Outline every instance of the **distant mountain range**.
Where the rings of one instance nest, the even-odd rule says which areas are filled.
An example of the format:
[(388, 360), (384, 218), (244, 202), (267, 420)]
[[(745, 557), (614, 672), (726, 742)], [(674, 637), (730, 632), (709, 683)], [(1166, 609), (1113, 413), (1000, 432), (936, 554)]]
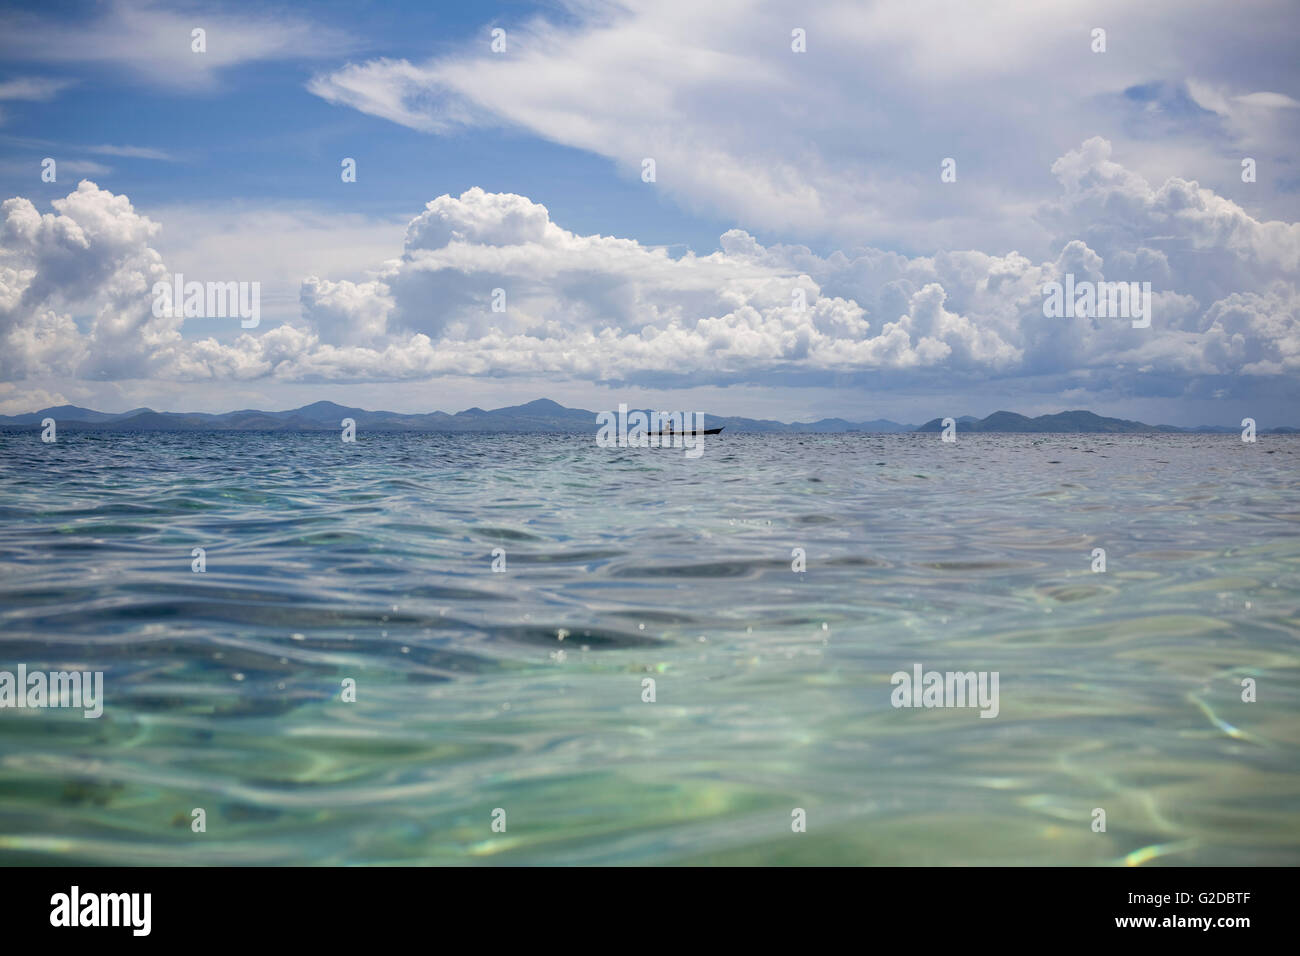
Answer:
[[(981, 420), (968, 416), (956, 419), (958, 432), (1009, 433), (1133, 433), (1150, 432), (1173, 433), (1240, 433), (1240, 426), (1198, 426), (1189, 428), (1165, 425), (1150, 425), (1140, 422), (1100, 416), (1085, 410), (1073, 410), (1030, 418), (1013, 412), (998, 411)], [(1300, 432), (1300, 429), (1284, 426), (1268, 429), (1257, 429), (1258, 434), (1287, 434)], [(938, 432), (942, 430), (942, 419), (936, 418), (914, 430), (921, 432)]]
[[(566, 407), (545, 398), (525, 404), (490, 410), (475, 407), (453, 414), (437, 412), (415, 414), (367, 410), (324, 401), (287, 411), (240, 410), (221, 414), (157, 412), (143, 407), (116, 415), (68, 405), (12, 416), (0, 416), (0, 427), (38, 427), (44, 418), (53, 418), (61, 429), (68, 425), (77, 430), (116, 431), (253, 431), (337, 431), (343, 418), (353, 418), (359, 430), (398, 432), (595, 432), (597, 412)], [(884, 420), (855, 423), (840, 419), (824, 419), (818, 422), (789, 424), (771, 420), (706, 416), (708, 427), (723, 426), (732, 431), (763, 432), (912, 432), (916, 426)]]
[[(68, 404), (13, 416), (0, 416), (0, 428), (39, 428), (43, 419), (52, 417), (61, 429), (92, 431), (338, 431), (344, 418), (353, 418), (359, 431), (410, 432), (500, 432), (529, 433), (594, 431), (597, 426), (594, 411), (568, 408), (545, 398), (525, 404), (490, 410), (475, 407), (453, 414), (438, 412), (415, 414), (366, 410), (324, 401), (286, 411), (239, 410), (220, 414), (159, 412), (143, 407), (114, 415)], [(968, 415), (956, 419), (959, 432), (1030, 432), (1087, 433), (1179, 432), (1235, 433), (1241, 430), (1235, 426), (1173, 427), (1103, 417), (1087, 411), (1070, 411), (1033, 418), (1001, 410), (981, 420)], [(836, 418), (807, 423), (791, 423), (735, 417), (706, 416), (708, 427), (724, 427), (732, 432), (795, 433), (869, 432), (873, 433), (936, 432), (942, 429), (941, 417), (918, 427), (882, 419), (859, 422)], [(1258, 433), (1296, 433), (1299, 429), (1285, 427), (1262, 430)]]

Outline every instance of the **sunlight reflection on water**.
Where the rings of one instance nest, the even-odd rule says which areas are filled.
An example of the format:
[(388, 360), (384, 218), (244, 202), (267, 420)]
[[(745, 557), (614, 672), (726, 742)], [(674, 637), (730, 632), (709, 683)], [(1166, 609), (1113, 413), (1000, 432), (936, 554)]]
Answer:
[[(360, 863), (1291, 864), (1300, 863), (1300, 694), (1297, 687), (1300, 438), (1267, 435), (1251, 446), (1233, 436), (969, 435), (948, 446), (933, 435), (720, 435), (693, 461), (674, 450), (597, 449), (592, 436), (362, 435), (350, 446), (332, 434), (60, 434), (55, 446), (28, 434), (0, 434), (0, 668), (104, 670), (107, 702), (100, 721), (65, 711), (0, 710), (0, 861), (10, 863)], [(992, 721), (969, 709), (893, 709), (889, 675), (917, 661), (927, 669), (1000, 672), (1001, 713)], [(192, 808), (207, 809), (208, 833), (190, 833)], [(1241, 679), (1257, 680), (1259, 703), (1241, 702)], [(794, 807), (808, 811), (808, 833), (790, 832)], [(356, 704), (340, 701), (340, 681), (357, 680)], [(1107, 549), (1106, 574), (1089, 570), (1095, 547)], [(206, 573), (191, 572), (192, 548), (206, 549)], [(1107, 810), (1107, 833), (1090, 830), (1095, 807)], [(509, 815), (505, 834), (489, 828), (496, 807)], [(805, 549), (807, 572), (791, 571), (793, 548)], [(505, 549), (506, 573), (491, 572), (494, 548)], [(645, 677), (656, 680), (656, 702), (641, 702)]]

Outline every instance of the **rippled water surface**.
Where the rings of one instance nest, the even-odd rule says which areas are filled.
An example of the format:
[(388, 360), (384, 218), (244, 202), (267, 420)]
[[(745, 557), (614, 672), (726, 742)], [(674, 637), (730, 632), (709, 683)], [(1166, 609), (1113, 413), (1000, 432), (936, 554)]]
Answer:
[[(700, 864), (1300, 864), (1300, 438), (1215, 436), (964, 436), (953, 446), (933, 435), (719, 436), (693, 461), (677, 450), (598, 449), (590, 436), (362, 435), (350, 446), (331, 434), (79, 434), (62, 431), (52, 446), (32, 432), (0, 434), (0, 668), (103, 670), (106, 706), (98, 721), (69, 710), (0, 710), (0, 862), (171, 864)], [(892, 708), (890, 674), (913, 667), (1000, 673), (1000, 711)], [(191, 810), (206, 809), (207, 833), (191, 833)], [(791, 832), (792, 809), (807, 811), (807, 833)], [(1258, 702), (1242, 702), (1242, 679), (1257, 681)], [(206, 549), (206, 573), (190, 570), (194, 547)], [(356, 703), (341, 701), (343, 679), (356, 679)], [(1092, 832), (1093, 808), (1106, 810), (1106, 833)], [(805, 549), (807, 572), (792, 572), (793, 549)], [(1097, 547), (1106, 549), (1106, 573), (1090, 570)], [(491, 829), (494, 809), (506, 810), (506, 832)], [(493, 573), (493, 549), (504, 549), (506, 572)], [(655, 680), (655, 702), (642, 702), (644, 678)]]

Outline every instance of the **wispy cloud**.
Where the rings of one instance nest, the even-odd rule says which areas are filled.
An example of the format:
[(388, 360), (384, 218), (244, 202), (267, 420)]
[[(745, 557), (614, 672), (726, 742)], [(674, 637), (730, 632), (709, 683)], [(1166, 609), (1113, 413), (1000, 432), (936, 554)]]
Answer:
[(172, 162), (179, 162), (182, 158), (174, 153), (152, 147), (106, 144), (86, 146), (34, 137), (0, 135), (0, 139), (18, 149), (39, 150), (45, 151), (56, 150), (91, 153), (97, 155), (127, 158), (136, 158)]
[[(66, 159), (58, 161), (57, 172), (61, 177), (104, 176), (114, 172), (111, 167), (89, 160)], [(42, 171), (39, 161), (0, 160), (0, 173), (11, 175), (39, 177)]]
[[(1023, 249), (1046, 236), (1024, 231), (1035, 206), (1053, 191), (1043, 162), (1092, 134), (1112, 140), (1148, 178), (1188, 177), (1226, 190), (1239, 167), (1227, 157), (1248, 143), (1279, 157), (1291, 152), (1296, 123), (1290, 116), (1246, 117), (1233, 124), (1207, 113), (1166, 129), (1155, 145), (1138, 114), (1147, 103), (1120, 109), (1112, 98), (1149, 83), (1181, 90), (1193, 65), (1209, 88), (1235, 87), (1235, 112), (1289, 114), (1286, 94), (1251, 91), (1291, 90), (1294, 34), (1290, 4), (1261, 0), (1246, 14), (1230, 6), (1160, 0), (1136, 6), (1127, 0), (1059, 0), (1045, 5), (1003, 0), (941, 6), (907, 0), (699, 4), (698, 0), (593, 0), (564, 5), (569, 16), (507, 22), (507, 47), (493, 53), (487, 30), (424, 62), (385, 58), (349, 63), (312, 79), (308, 89), (328, 101), (436, 135), (467, 125), (510, 125), (548, 140), (606, 157), (631, 179), (639, 178), (645, 157), (657, 161), (656, 190), (691, 210), (708, 210), (741, 225), (809, 238), (886, 237), (901, 247), (922, 250), (968, 244)], [(1092, 52), (1090, 28), (1103, 23), (1109, 32), (1107, 52)], [(940, 185), (940, 162), (956, 159), (956, 183)], [(791, 49), (793, 28), (806, 30), (806, 53)], [(1255, 195), (1277, 199), (1274, 182), (1259, 181)], [(1206, 136), (1209, 124), (1226, 135)]]
[[(351, 38), (339, 31), (298, 16), (229, 13), (204, 5), (165, 9), (153, 3), (115, 0), (94, 20), (72, 24), (45, 13), (20, 12), (0, 13), (0, 56), (9, 61), (108, 65), (118, 67), (142, 81), (170, 88), (191, 89), (213, 87), (221, 70), (255, 61), (299, 59), (342, 55), (355, 46)], [(205, 31), (205, 52), (194, 52), (191, 37), (195, 28)]]
[(5, 81), (0, 81), (0, 100), (46, 101), (51, 99), (64, 89), (73, 84), (74, 80), (39, 77), (20, 77)]
[(95, 154), (131, 158), (138, 158), (172, 162), (176, 161), (176, 157), (168, 152), (148, 147), (104, 145), (84, 147), (87, 151)]

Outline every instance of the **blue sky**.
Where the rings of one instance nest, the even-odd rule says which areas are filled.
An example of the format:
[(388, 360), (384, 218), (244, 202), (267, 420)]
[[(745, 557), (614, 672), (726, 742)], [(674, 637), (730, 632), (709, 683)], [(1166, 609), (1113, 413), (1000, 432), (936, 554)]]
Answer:
[[(51, 200), (67, 194), (66, 179), (44, 184), (30, 174), (51, 151), (110, 171), (89, 173), (101, 185), (128, 196), (140, 208), (183, 202), (261, 201), (311, 203), (325, 209), (410, 218), (431, 198), (479, 186), (487, 190), (521, 193), (546, 205), (557, 219), (576, 232), (627, 235), (652, 244), (715, 249), (719, 235), (734, 224), (724, 217), (689, 213), (613, 170), (609, 160), (508, 127), (491, 127), (432, 136), (327, 103), (305, 88), (310, 76), (344, 63), (379, 57), (420, 59), (489, 43), (491, 28), (543, 13), (565, 20), (555, 4), (316, 3), (281, 7), (283, 17), (300, 18), (322, 32), (319, 54), (245, 62), (215, 71), (211, 84), (179, 92), (165, 81), (139, 77), (119, 62), (96, 65), (60, 63), (53, 69), (39, 56), (27, 58), (16, 39), (4, 47), (6, 79), (34, 74), (71, 84), (46, 101), (8, 101), (3, 107), (7, 122), (0, 128), (6, 161), (0, 171), (3, 195)], [(57, 31), (111, 14), (114, 4), (61, 3), (40, 9)], [(142, 147), (172, 156), (171, 161), (103, 155), (88, 148), (106, 144)], [(342, 156), (355, 157), (363, 174), (345, 191), (338, 175)], [(24, 5), (4, 4), (9, 16), (19, 16)], [(231, 5), (229, 11), (266, 9), (259, 5)], [(187, 48), (190, 39), (182, 32), (176, 43)], [(191, 19), (199, 25), (206, 19), (197, 11)]]
[[(1029, 3), (994, 0), (986, 4), (686, 2), (158, 4), (124, 1), (0, 6), (0, 187), (7, 202), (0, 239), (0, 413), (69, 401), (113, 411), (143, 405), (180, 411), (293, 406), (323, 398), (370, 407), (452, 410), (546, 397), (598, 409), (626, 402), (793, 419), (831, 415), (916, 421), (1009, 408), (1031, 414), (1077, 407), (1164, 423), (1294, 423), (1300, 362), (1297, 11), (1290, 3)], [(1151, 330), (1104, 318), (1067, 323), (1043, 317), (1041, 286), (1069, 271), (1082, 281), (1150, 281), (1155, 294)], [(152, 315), (151, 284), (178, 271), (201, 281), (259, 281), (263, 305), (257, 329), (217, 318)], [(357, 182), (340, 181), (341, 158), (357, 159)], [(206, 29), (207, 50), (190, 50), (191, 28)], [(41, 181), (43, 158), (57, 160), (57, 182)], [(940, 163), (955, 158), (956, 182), (941, 181)], [(656, 159), (656, 181), (642, 181), (643, 158)], [(494, 288), (506, 290), (505, 312), (489, 308)], [(493, 28), (506, 30), (506, 50), (490, 49)], [(792, 29), (805, 30), (806, 52), (792, 50)]]

